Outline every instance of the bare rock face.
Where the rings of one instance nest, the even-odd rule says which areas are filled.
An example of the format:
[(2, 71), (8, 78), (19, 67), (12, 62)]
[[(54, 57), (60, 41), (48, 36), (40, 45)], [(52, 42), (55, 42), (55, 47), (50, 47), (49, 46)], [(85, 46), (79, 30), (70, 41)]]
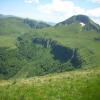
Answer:
[(65, 47), (57, 43), (58, 42), (51, 39), (36, 38), (33, 38), (32, 42), (35, 44), (40, 45), (41, 45), (45, 48), (50, 48), (51, 50), (51, 52), (49, 53), (53, 54), (53, 58), (56, 60), (58, 60), (62, 63), (64, 63), (68, 61), (70, 61), (72, 64), (73, 65), (76, 67), (81, 65), (81, 61), (79, 57), (78, 58), (77, 54), (78, 56), (77, 49), (73, 49), (68, 47)]

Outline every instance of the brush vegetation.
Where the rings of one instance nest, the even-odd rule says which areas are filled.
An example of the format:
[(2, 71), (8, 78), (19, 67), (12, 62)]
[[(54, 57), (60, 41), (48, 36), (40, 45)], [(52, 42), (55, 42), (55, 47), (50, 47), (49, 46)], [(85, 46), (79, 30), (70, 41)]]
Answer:
[(80, 70), (68, 72), (58, 73), (60, 74), (54, 73), (56, 74), (51, 74), (44, 76), (37, 77), (25, 79), (9, 80), (8, 81), (2, 80), (0, 82), (0, 100), (99, 100), (100, 98), (100, 69), (99, 67), (95, 67), (97, 68), (86, 70)]
[[(0, 18), (0, 79), (6, 79), (15, 78), (13, 79), (20, 78), (24, 78), (36, 76), (49, 74), (49, 73), (69, 71), (79, 69), (86, 69), (98, 66), (100, 65), (100, 43), (99, 38), (100, 40), (100, 34), (99, 30), (100, 26), (95, 23), (86, 16), (78, 15), (79, 16), (74, 16), (66, 21), (62, 22), (64, 25), (60, 23), (61, 24), (58, 24), (53, 27), (51, 27), (47, 24), (42, 22), (38, 22), (33, 20), (25, 19), (14, 17), (6, 17)], [(82, 21), (87, 25), (85, 26), (89, 28), (88, 29), (80, 25), (80, 21), (81, 23)]]
[(8, 16), (0, 15), (0, 100), (100, 100), (100, 66), (100, 52), (100, 26), (94, 22), (86, 16), (82, 15), (74, 16), (62, 22), (55, 25), (56, 26), (51, 26), (46, 23), (33, 20), (20, 18), (12, 16)]

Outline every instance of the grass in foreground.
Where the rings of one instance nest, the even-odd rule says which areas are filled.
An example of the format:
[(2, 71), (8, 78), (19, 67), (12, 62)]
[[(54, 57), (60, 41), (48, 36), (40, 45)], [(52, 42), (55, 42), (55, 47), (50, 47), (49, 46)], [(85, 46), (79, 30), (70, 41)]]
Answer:
[(0, 100), (99, 100), (100, 98), (100, 68), (95, 68), (97, 69), (93, 69), (81, 71), (74, 71), (57, 74), (53, 74), (45, 76), (37, 77), (26, 79), (11, 80), (5, 81), (1, 81), (0, 84)]

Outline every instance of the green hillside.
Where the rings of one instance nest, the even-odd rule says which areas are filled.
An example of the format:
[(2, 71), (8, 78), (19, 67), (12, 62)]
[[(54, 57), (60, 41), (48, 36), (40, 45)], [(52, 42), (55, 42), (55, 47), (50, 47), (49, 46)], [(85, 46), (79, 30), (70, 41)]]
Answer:
[(6, 81), (2, 80), (0, 82), (0, 100), (99, 100), (100, 98), (100, 69), (98, 66), (97, 68), (89, 70), (82, 70), (67, 72), (57, 74), (52, 74), (45, 76), (36, 77), (27, 79), (11, 80)]
[[(100, 32), (96, 29), (100, 29), (100, 26), (91, 21), (88, 17), (78, 15), (79, 18), (75, 17), (78, 21), (74, 21), (72, 20), (72, 24), (66, 25), (57, 25), (53, 27), (47, 27), (50, 25), (44, 25), (43, 23), (39, 24), (41, 26), (35, 27), (34, 28), (34, 23), (36, 23), (36, 20), (35, 22), (31, 20), (27, 19), (24, 19), (16, 17), (4, 17), (0, 18), (0, 69), (0, 79), (12, 79), (23, 78), (27, 78), (35, 76), (45, 75), (51, 73), (56, 73), (75, 70), (82, 69), (91, 69), (96, 67), (100, 65)], [(88, 18), (87, 23), (85, 23), (85, 26), (81, 26), (84, 25), (79, 23), (80, 22), (79, 20), (83, 21), (84, 18)], [(89, 30), (85, 30), (84, 27), (91, 27)], [(93, 23), (91, 24), (86, 24), (88, 23)], [(90, 26), (92, 25), (94, 28)], [(71, 21), (72, 17), (70, 20)], [(39, 27), (42, 26), (44, 27)]]
[(11, 34), (21, 34), (29, 32), (30, 28), (31, 29), (41, 28), (50, 27), (50, 25), (44, 22), (41, 22), (34, 20), (21, 18), (12, 16), (8, 16), (0, 15), (3, 17), (0, 17), (0, 35), (8, 34), (6, 35)]
[(99, 87), (100, 81), (100, 44), (100, 26), (92, 21), (88, 16), (82, 15), (73, 16), (66, 20), (51, 27), (47, 24), (43, 22), (11, 16), (0, 15), (0, 100), (99, 100), (100, 98), (100, 85)]

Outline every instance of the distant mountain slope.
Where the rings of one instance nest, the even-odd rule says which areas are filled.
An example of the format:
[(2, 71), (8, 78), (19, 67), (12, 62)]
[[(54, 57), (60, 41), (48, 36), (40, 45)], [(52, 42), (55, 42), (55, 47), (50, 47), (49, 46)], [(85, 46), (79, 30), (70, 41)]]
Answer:
[(98, 31), (96, 32), (100, 32), (100, 26), (93, 21), (87, 16), (83, 15), (75, 15), (77, 16), (73, 16), (68, 19), (61, 22), (55, 25), (56, 26), (65, 26), (78, 23), (79, 24), (83, 27), (83, 29), (88, 31), (93, 30)]
[(3, 34), (1, 35), (8, 34), (15, 34), (18, 33), (16, 34), (24, 33), (29, 31), (30, 27), (28, 27), (25, 23), (24, 25), (23, 19), (22, 19), (15, 17), (3, 17), (5, 18), (0, 18), (0, 35)]
[(50, 27), (50, 25), (44, 22), (40, 21), (32, 20), (28, 19), (24, 19), (24, 23), (30, 27), (31, 28), (37, 28), (35, 29), (40, 28)]
[(17, 17), (11, 16), (0, 15), (0, 34), (5, 34), (18, 33), (16, 34), (20, 33), (24, 33), (27, 32), (31, 29), (35, 29), (40, 28), (50, 27), (50, 25), (44, 22), (34, 21), (36, 20), (25, 19)]

